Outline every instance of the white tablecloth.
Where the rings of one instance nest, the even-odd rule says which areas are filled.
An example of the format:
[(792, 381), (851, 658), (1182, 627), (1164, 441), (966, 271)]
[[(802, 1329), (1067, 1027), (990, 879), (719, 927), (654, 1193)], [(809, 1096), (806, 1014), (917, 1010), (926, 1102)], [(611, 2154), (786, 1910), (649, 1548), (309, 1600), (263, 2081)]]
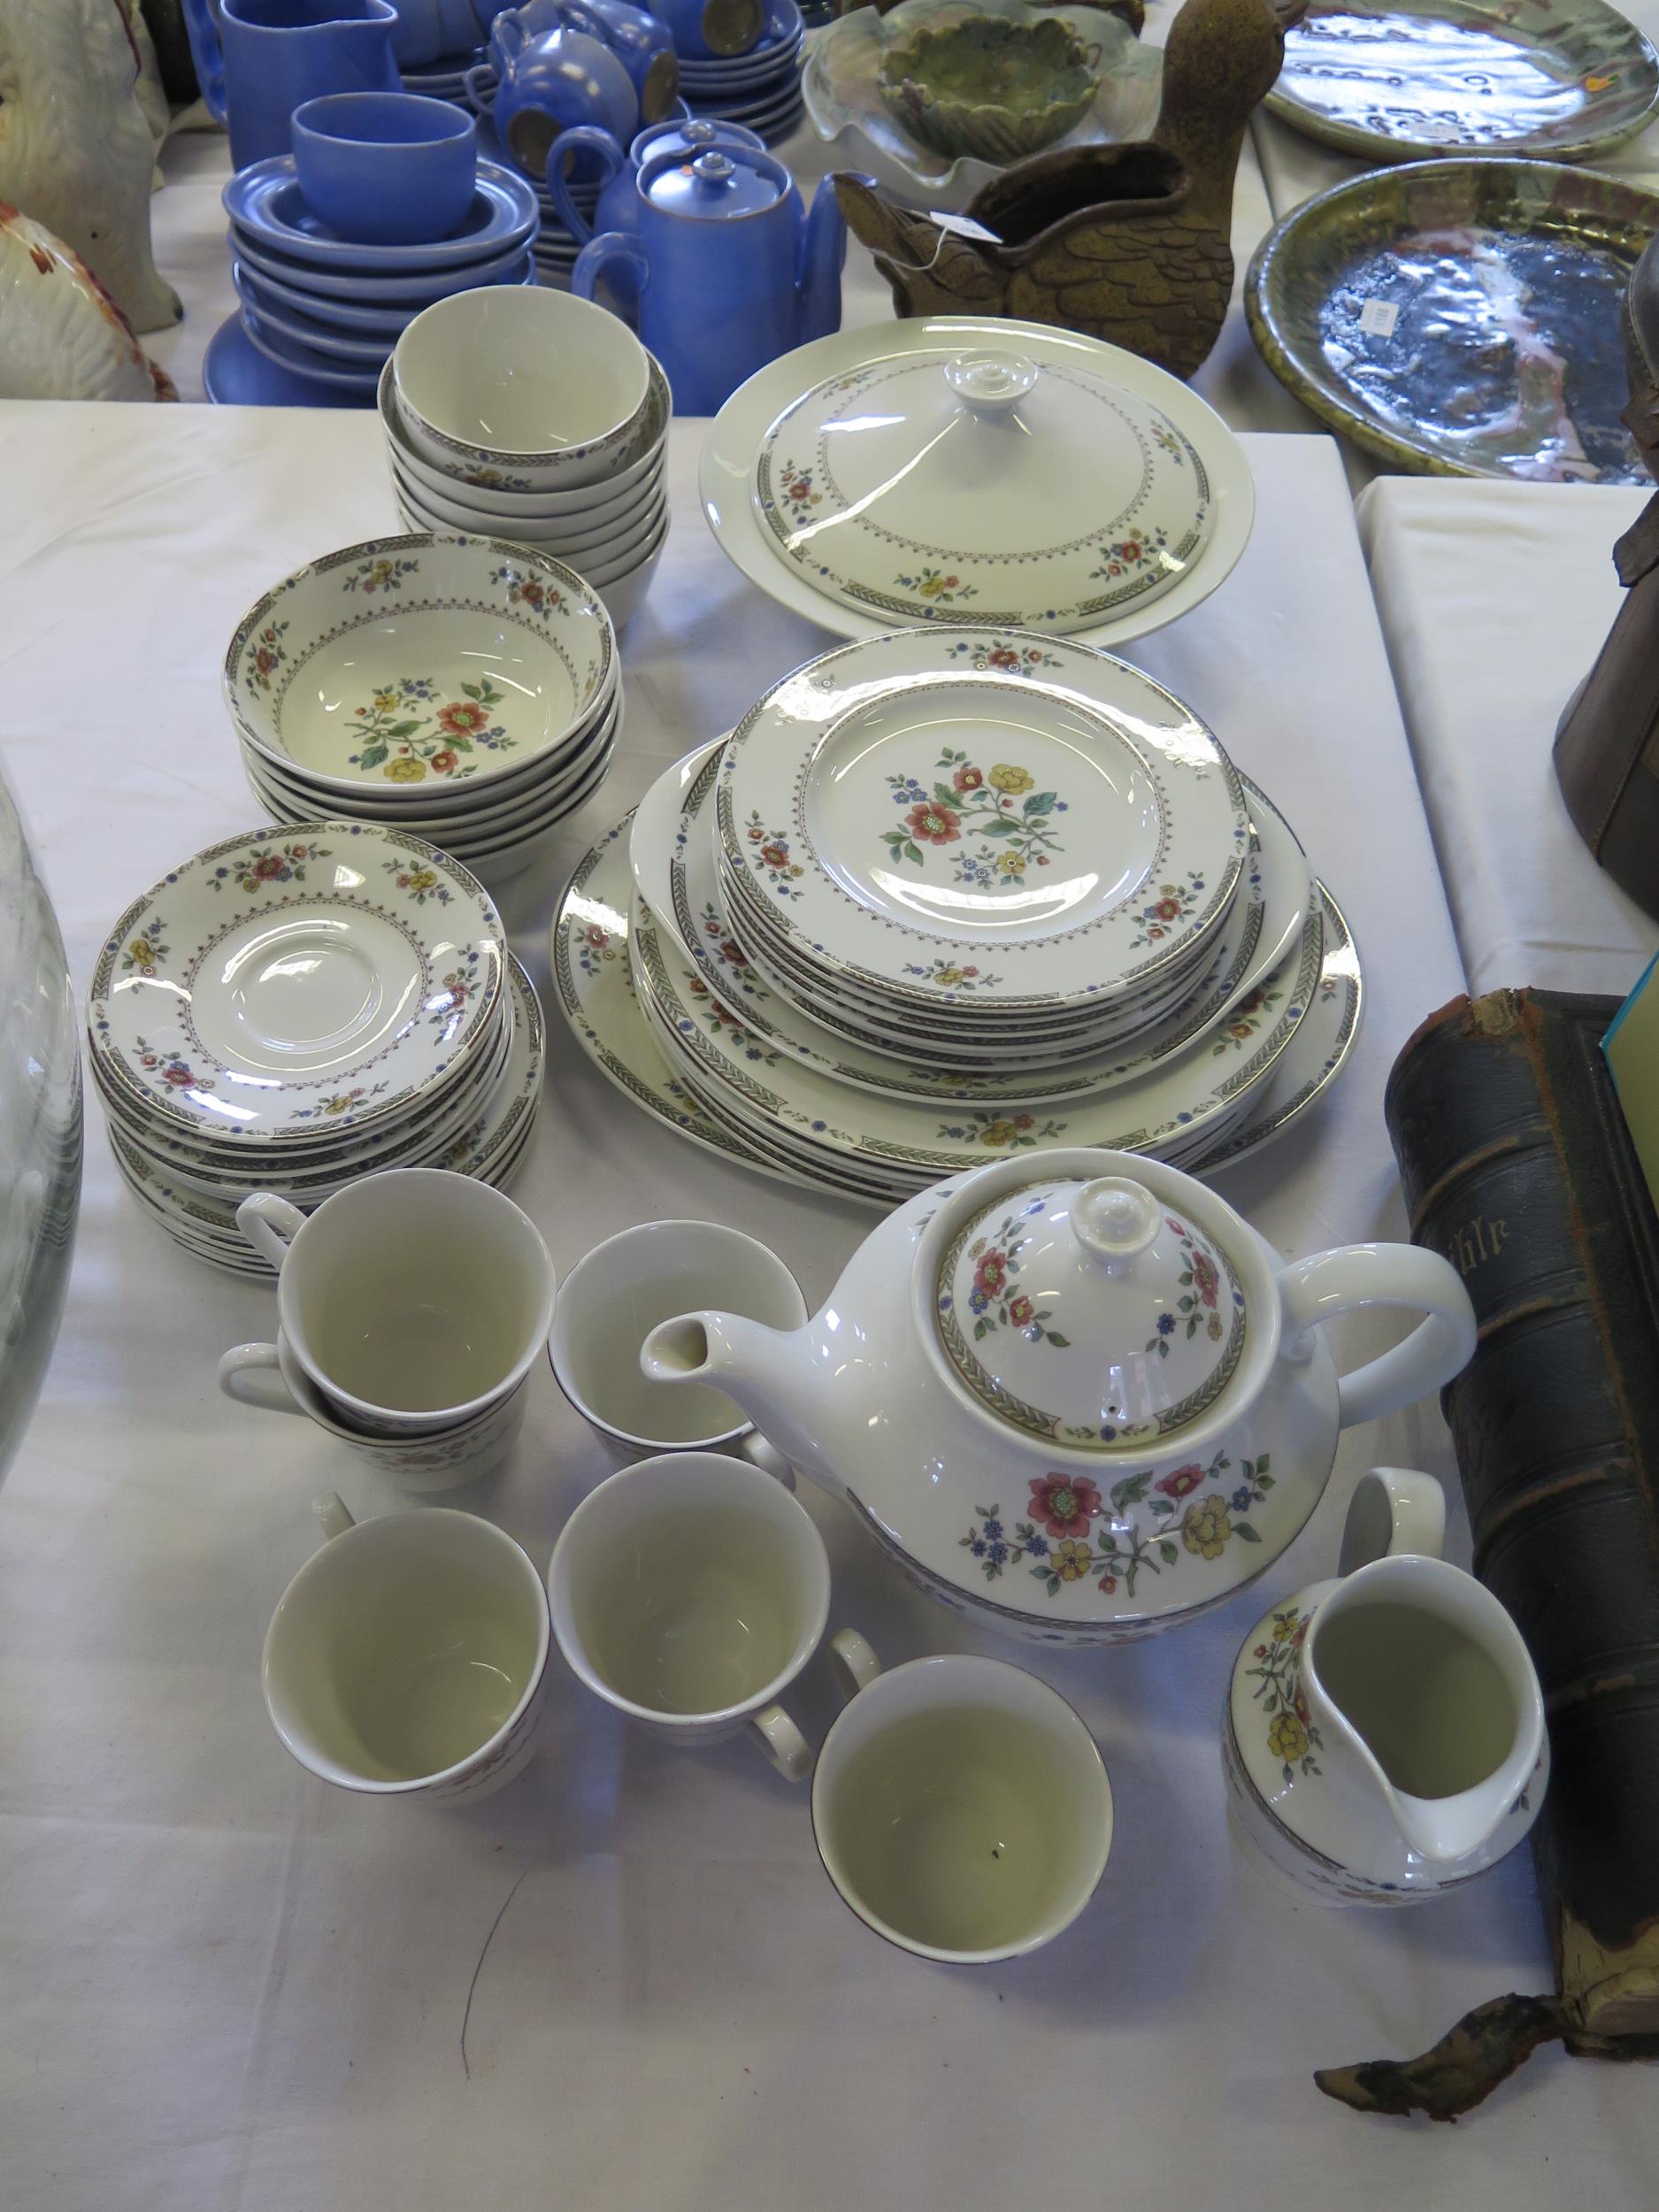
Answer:
[(1555, 781), (1551, 753), (1558, 715), (1592, 664), (1621, 602), (1611, 548), (1652, 495), (1632, 488), (1379, 478), (1358, 502), (1359, 526), (1471, 990), (1523, 985), (1624, 994), (1659, 943), (1659, 928), (1601, 871), (1572, 826)]
[[(1076, 1701), (1104, 1747), (1118, 1798), (1118, 1844), (1096, 1902), (1062, 1943), (1014, 1967), (953, 1973), (889, 1950), (848, 1916), (818, 1868), (803, 1801), (740, 1742), (694, 1757), (633, 1736), (558, 1668), (541, 1759), (506, 1794), (461, 1815), (360, 1802), (312, 1782), (280, 1749), (261, 1709), (257, 1658), (269, 1610), (318, 1538), (307, 1502), (336, 1485), (358, 1513), (397, 1502), (301, 1422), (230, 1405), (213, 1386), (219, 1350), (273, 1326), (270, 1294), (216, 1277), (169, 1246), (118, 1188), (93, 1108), (80, 1246), (56, 1363), (0, 1504), (0, 2196), (8, 2212), (444, 2212), (473, 2206), (1001, 2211), (1010, 2204), (1314, 2208), (1554, 2211), (1571, 2185), (1613, 2208), (1647, 2202), (1659, 2155), (1659, 2112), (1642, 2074), (1542, 2056), (1456, 2131), (1358, 2119), (1314, 2089), (1314, 2066), (1421, 2048), (1472, 2002), (1549, 1978), (1527, 1855), (1441, 1902), (1402, 1915), (1330, 1912), (1284, 1897), (1234, 1853), (1224, 1824), (1216, 1724), (1233, 1651), (1262, 1608), (1331, 1566), (1348, 1487), (1371, 1460), (1452, 1469), (1432, 1405), (1345, 1438), (1333, 1488), (1302, 1538), (1252, 1593), (1180, 1632), (1102, 1655), (1020, 1653)], [(391, 523), (372, 419), (346, 413), (0, 407), (0, 461), (12, 523), (0, 560), (7, 763), (35, 827), (81, 987), (101, 935), (128, 898), (181, 855), (255, 818), (217, 690), (223, 643), (248, 600), (294, 561)], [(1241, 568), (1210, 603), (1136, 655), (1214, 721), (1241, 764), (1282, 800), (1353, 918), (1372, 987), (1369, 1025), (1343, 1085), (1290, 1143), (1228, 1173), (1225, 1189), (1286, 1249), (1401, 1231), (1379, 1093), (1396, 1047), (1463, 980), (1334, 450), (1326, 441), (1254, 438), (1259, 525)], [(514, 941), (545, 989), (544, 923), (565, 870), (668, 760), (823, 639), (756, 595), (711, 545), (693, 504), (695, 426), (673, 433), (674, 534), (650, 604), (625, 641), (629, 706), (621, 758), (546, 879), (519, 887)], [(519, 1192), (566, 1270), (600, 1236), (668, 1211), (730, 1220), (775, 1244), (820, 1299), (870, 1217), (741, 1173), (649, 1125), (565, 1041), (556, 1013), (546, 1110)], [(615, 1460), (540, 1374), (510, 1470), (464, 1499), (546, 1555), (565, 1515)], [(834, 1618), (863, 1628), (889, 1660), (981, 1640), (902, 1583), (833, 1501), (810, 1493), (835, 1571)], [(821, 1661), (793, 1701), (814, 1739), (833, 1706)]]

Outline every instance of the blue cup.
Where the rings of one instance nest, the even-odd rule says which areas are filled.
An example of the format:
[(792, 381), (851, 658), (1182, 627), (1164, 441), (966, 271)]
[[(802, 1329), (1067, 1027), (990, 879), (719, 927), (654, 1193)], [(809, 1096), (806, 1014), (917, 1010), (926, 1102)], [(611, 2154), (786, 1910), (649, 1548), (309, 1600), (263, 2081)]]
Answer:
[(476, 126), (472, 117), (445, 101), (400, 93), (343, 93), (311, 99), (295, 110), (290, 127), (299, 189), (311, 211), (337, 237), (366, 244), (430, 243), (450, 234), (465, 219), (476, 194)]

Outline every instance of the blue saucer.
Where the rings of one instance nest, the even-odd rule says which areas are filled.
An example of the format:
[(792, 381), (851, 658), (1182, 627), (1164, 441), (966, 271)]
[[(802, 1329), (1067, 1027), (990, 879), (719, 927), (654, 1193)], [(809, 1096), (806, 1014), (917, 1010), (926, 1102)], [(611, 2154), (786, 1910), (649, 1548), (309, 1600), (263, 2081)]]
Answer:
[(380, 370), (394, 348), (402, 327), (377, 334), (342, 331), (271, 296), (256, 275), (239, 264), (233, 264), (233, 283), (240, 299), (257, 318), (260, 330), (295, 345), (298, 358), (310, 350), (334, 369), (363, 373)]
[(222, 405), (324, 408), (365, 406), (373, 403), (373, 392), (364, 398), (283, 367), (256, 349), (237, 312), (224, 322), (211, 341), (203, 363), (204, 385), (209, 402)]
[(323, 226), (306, 204), (296, 181), (293, 157), (273, 157), (236, 173), (223, 188), (222, 201), (237, 229), (255, 242), (296, 260), (328, 269), (387, 277), (407, 273), (423, 276), (434, 270), (491, 257), (530, 240), (540, 219), (531, 182), (495, 164), (480, 163), (477, 192), (466, 219), (450, 236), (430, 243), (372, 246), (342, 241)]
[(388, 311), (417, 308), (457, 292), (483, 285), (515, 282), (535, 234), (488, 260), (465, 264), (425, 275), (375, 276), (324, 270), (256, 242), (233, 225), (229, 239), (232, 253), (262, 275), (274, 277), (298, 290)]
[(274, 364), (309, 380), (334, 388), (340, 395), (355, 396), (365, 402), (375, 396), (380, 370), (349, 365), (316, 352), (274, 330), (269, 323), (244, 301), (242, 311), (242, 323), (250, 344)]
[[(406, 324), (429, 303), (420, 300), (404, 301), (380, 306), (339, 299), (313, 290), (292, 272), (280, 277), (264, 261), (253, 262), (246, 249), (233, 240), (233, 276), (238, 265), (272, 306), (300, 314), (319, 325), (373, 338), (396, 339)], [(526, 248), (491, 283), (533, 282), (534, 254)]]

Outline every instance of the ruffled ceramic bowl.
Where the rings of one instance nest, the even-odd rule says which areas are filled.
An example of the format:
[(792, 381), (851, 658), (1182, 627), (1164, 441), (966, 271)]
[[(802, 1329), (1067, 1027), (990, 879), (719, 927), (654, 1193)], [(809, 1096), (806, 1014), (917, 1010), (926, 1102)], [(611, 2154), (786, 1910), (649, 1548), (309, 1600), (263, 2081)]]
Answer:
[(1042, 150), (1078, 123), (1093, 107), (1100, 83), (1100, 43), (1089, 47), (1066, 25), (1048, 17), (1033, 25), (987, 16), (918, 32), (887, 50), (878, 81), (888, 112), (923, 143), (949, 157), (972, 156), (995, 162), (1013, 162)]

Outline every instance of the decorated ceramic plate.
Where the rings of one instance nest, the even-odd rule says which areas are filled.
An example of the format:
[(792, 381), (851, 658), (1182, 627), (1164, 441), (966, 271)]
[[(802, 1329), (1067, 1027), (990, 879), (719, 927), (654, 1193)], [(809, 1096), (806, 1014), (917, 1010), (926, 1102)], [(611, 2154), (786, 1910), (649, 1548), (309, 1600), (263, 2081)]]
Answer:
[[(1018, 611), (1039, 630), (1064, 630), (1084, 642), (1111, 646), (1189, 612), (1225, 580), (1248, 541), (1255, 502), (1248, 464), (1234, 435), (1185, 384), (1135, 356), (1072, 331), (1006, 319), (948, 315), (843, 331), (783, 355), (738, 388), (709, 426), (699, 467), (703, 511), (717, 540), (739, 568), (779, 603), (847, 637), (877, 636), (901, 621), (1005, 623)], [(840, 462), (819, 443), (852, 437), (858, 413), (837, 412), (843, 379), (903, 397), (902, 425), (888, 427), (876, 406), (869, 455)], [(1056, 535), (1041, 503), (1025, 495), (1038, 480), (1063, 505), (1071, 534)], [(923, 449), (929, 426), (942, 428), (961, 481)], [(868, 530), (850, 510), (864, 491), (883, 512)], [(1025, 434), (1026, 404), (1042, 434), (1041, 467), (1032, 475), (1038, 441)], [(996, 557), (999, 526), (1012, 551), (1006, 564)], [(1072, 429), (1100, 444), (1064, 447)], [(905, 456), (917, 464), (910, 478), (900, 479)], [(945, 380), (954, 363), (964, 391)]]
[[(724, 866), (812, 969), (861, 985), (901, 1005), (952, 1006), (969, 994), (939, 979), (965, 959), (979, 969), (971, 993), (975, 1013), (1014, 1017), (1108, 1005), (1195, 964), (1226, 919), (1248, 851), (1248, 819), (1236, 772), (1206, 726), (1172, 695), (1126, 664), (1062, 639), (1001, 638), (1015, 665), (984, 665), (985, 634), (945, 626), (849, 644), (805, 664), (765, 693), (734, 731), (723, 757), (716, 798)], [(1179, 887), (1173, 915), (1164, 916), (1165, 883)]]
[(1316, 4), (1286, 36), (1284, 65), (1266, 105), (1304, 133), (1376, 164), (1432, 157), (1457, 149), (1577, 161), (1603, 155), (1640, 132), (1659, 104), (1659, 57), (1633, 25), (1601, 0), (1345, 0), (1338, 6)]
[(319, 1127), (365, 1129), (408, 1112), (413, 1100), (440, 1098), (495, 1028), (506, 951), (501, 920), (487, 894), (468, 872), (423, 841), (373, 826), (323, 822), (232, 838), (192, 857), (134, 902), (114, 927), (95, 969), (87, 1021), (101, 1083), (154, 1122), (213, 1136), (230, 1147), (313, 1143)]
[(1650, 482), (1621, 414), (1629, 396), (1620, 335), (1623, 299), (1632, 266), (1659, 225), (1659, 196), (1606, 177), (1542, 162), (1447, 159), (1373, 172), (1310, 199), (1271, 231), (1258, 250), (1245, 281), (1246, 309), (1259, 349), (1282, 382), (1326, 422), (1391, 465), (1422, 472), (1620, 484)]

